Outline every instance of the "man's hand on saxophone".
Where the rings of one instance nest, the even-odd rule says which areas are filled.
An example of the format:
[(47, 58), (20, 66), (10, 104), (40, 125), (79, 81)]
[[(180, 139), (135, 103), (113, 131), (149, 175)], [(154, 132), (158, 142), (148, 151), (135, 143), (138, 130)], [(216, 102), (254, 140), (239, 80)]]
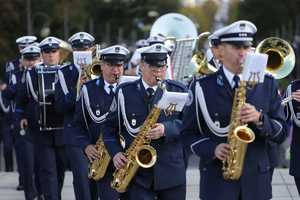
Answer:
[(244, 123), (250, 123), (248, 122), (258, 123), (260, 120), (261, 112), (257, 111), (255, 107), (252, 105), (248, 103), (245, 103), (241, 110), (240, 117), (241, 121)]
[(158, 139), (164, 136), (165, 128), (163, 124), (161, 123), (157, 123), (155, 124), (154, 124), (151, 130), (148, 131), (150, 132), (148, 132), (146, 137), (149, 139)]
[(118, 169), (122, 168), (126, 164), (128, 160), (127, 159), (123, 153), (124, 152), (118, 152), (113, 158), (113, 160), (114, 166)]
[(91, 162), (99, 157), (97, 150), (95, 147), (95, 145), (87, 145), (87, 147), (85, 149), (85, 153), (87, 156), (90, 162)]
[(215, 149), (214, 153), (216, 158), (217, 158), (222, 161), (225, 161), (229, 155), (230, 149), (230, 145), (226, 143), (220, 143)]

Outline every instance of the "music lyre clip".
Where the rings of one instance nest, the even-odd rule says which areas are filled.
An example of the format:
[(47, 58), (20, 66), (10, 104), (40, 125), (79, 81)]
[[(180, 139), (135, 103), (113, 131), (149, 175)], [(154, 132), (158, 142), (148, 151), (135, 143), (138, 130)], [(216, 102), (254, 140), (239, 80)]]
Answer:
[(175, 103), (170, 103), (166, 109), (164, 109), (164, 112), (166, 116), (168, 116), (172, 114), (172, 113), (176, 111), (176, 108), (177, 104)]

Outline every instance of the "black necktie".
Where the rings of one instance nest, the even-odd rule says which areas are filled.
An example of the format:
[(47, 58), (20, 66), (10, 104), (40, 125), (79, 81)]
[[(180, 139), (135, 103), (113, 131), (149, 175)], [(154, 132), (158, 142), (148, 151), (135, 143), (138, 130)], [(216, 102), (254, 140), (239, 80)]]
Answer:
[(235, 75), (233, 78), (234, 84), (233, 90), (236, 90), (234, 89), (238, 88), (240, 79), (239, 76)]
[(150, 87), (146, 89), (147, 94), (147, 98), (148, 110), (150, 112), (152, 105), (153, 98), (154, 94), (154, 89)]
[(109, 95), (112, 96), (114, 95), (114, 90), (113, 92), (114, 86), (112, 85), (110, 85), (108, 86), (109, 90)]
[(154, 89), (150, 87), (146, 89), (147, 91), (148, 98), (151, 99), (154, 93)]

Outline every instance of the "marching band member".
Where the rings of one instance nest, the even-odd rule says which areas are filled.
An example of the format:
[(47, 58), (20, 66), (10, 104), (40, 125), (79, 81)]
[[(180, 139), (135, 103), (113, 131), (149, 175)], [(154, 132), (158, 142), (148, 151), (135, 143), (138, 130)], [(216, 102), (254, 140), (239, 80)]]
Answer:
[(218, 50), (219, 42), (218, 38), (214, 35), (216, 34), (211, 34), (208, 38), (209, 44), (209, 48), (207, 52), (207, 59), (209, 63), (210, 64), (216, 68), (219, 69), (220, 65), (219, 60), (219, 54)]
[(20, 129), (21, 116), (23, 116), (27, 109), (31, 109), (30, 105), (26, 108), (22, 110), (22, 105), (18, 104), (23, 101), (24, 96), (21, 95), (26, 89), (25, 77), (26, 73), (26, 69), (31, 68), (36, 64), (40, 63), (41, 59), (40, 50), (37, 46), (37, 44), (33, 44), (21, 50), (22, 56), (21, 60), (23, 68), (12, 74), (13, 83), (10, 88), (11, 92), (12, 92), (16, 102), (15, 117), (16, 121), (15, 123), (18, 128), (18, 133), (23, 140), (21, 144), (22, 158), (22, 167), (24, 171), (24, 191), (26, 200), (32, 200), (37, 196), (38, 199), (42, 198), (42, 190), (40, 186), (38, 171), (38, 163), (36, 159), (36, 153), (33, 142), (32, 136), (29, 131), (25, 132), (24, 130)]
[(300, 99), (299, 80), (294, 80), (296, 81), (291, 82), (289, 86), (287, 88), (286, 96), (289, 97), (293, 96), (293, 101), (289, 101), (286, 108), (287, 118), (288, 120), (291, 119), (293, 124), (292, 131), (293, 129), (292, 136), (292, 140), (290, 150), (290, 168), (289, 172), (291, 176), (294, 176), (295, 183), (299, 194), (300, 196), (300, 164), (299, 159), (300, 151), (299, 146), (300, 142), (299, 129), (300, 129), (299, 112), (298, 110)]
[[(9, 99), (11, 100), (6, 102), (14, 107), (10, 107), (8, 112), (5, 112), (4, 116), (5, 116), (2, 122), (2, 128), (4, 149), (5, 171), (13, 171), (13, 146), (15, 146), (16, 154), (16, 158), (18, 167), (19, 177), (19, 183), (16, 189), (21, 191), (23, 188), (23, 177), (24, 175), (22, 165), (22, 152), (20, 143), (22, 143), (22, 139), (19, 134), (19, 131), (16, 125), (17, 124), (15, 120), (14, 113), (14, 108), (15, 100), (14, 102), (15, 93), (11, 87), (6, 88), (9, 85), (14, 85), (16, 81), (14, 73), (15, 75), (19, 71), (24, 69), (21, 62), (21, 55), (19, 54), (15, 59), (6, 63), (5, 69), (4, 82), (1, 87), (3, 98)], [(19, 52), (27, 46), (35, 42), (37, 38), (34, 36), (23, 36), (16, 39), (16, 43), (18, 47)]]
[(247, 89), (246, 102), (237, 113), (237, 120), (248, 124), (255, 134), (255, 142), (249, 143), (245, 156), (244, 165), (241, 177), (237, 180), (225, 180), (222, 174), (222, 162), (227, 160), (231, 146), (226, 143), (229, 126), (235, 88), (239, 87), (239, 80), (242, 70), (242, 65), (253, 41), (253, 37), (257, 29), (253, 23), (246, 21), (239, 21), (220, 29), (214, 33), (219, 40), (219, 57), (222, 63), (222, 67), (217, 72), (198, 79), (193, 82), (190, 87), (193, 95), (193, 101), (190, 106), (186, 107), (183, 119), (184, 126), (183, 131), (183, 140), (185, 144), (189, 144), (192, 152), (201, 157), (200, 168), (201, 179), (200, 186), (200, 198), (204, 200), (217, 200), (221, 199), (228, 200), (250, 200), (255, 199), (262, 200), (271, 199), (272, 195), (271, 190), (271, 182), (269, 170), (270, 166), (268, 152), (267, 141), (270, 140), (277, 142), (282, 142), (287, 136), (286, 124), (284, 118), (283, 108), (281, 106), (281, 99), (277, 92), (277, 85), (275, 79), (269, 75), (265, 75), (264, 82)]
[[(54, 93), (54, 88), (55, 74), (57, 69), (57, 65), (59, 61), (59, 56), (58, 51), (60, 40), (54, 37), (47, 37), (39, 44), (42, 54), (43, 63), (39, 63), (33, 68), (29, 68), (26, 73), (26, 84), (27, 90), (23, 91), (22, 95), (23, 99), (23, 107), (27, 106), (28, 111), (23, 117), (20, 123), (21, 129), (28, 127), (29, 133), (32, 137), (35, 148), (38, 165), (38, 173), (43, 195), (46, 200), (52, 200), (61, 199), (61, 194), (64, 178), (65, 166), (66, 166), (65, 162), (64, 145), (63, 134), (62, 130), (49, 129), (49, 130), (42, 128), (41, 121), (40, 113), (46, 114), (48, 118), (58, 117), (56, 116), (50, 116), (49, 113), (43, 113), (40, 100), (41, 95), (54, 95), (49, 93), (45, 94), (41, 94), (41, 85), (45, 85), (45, 89), (49, 89)], [(44, 78), (41, 78), (40, 72), (45, 71), (50, 71), (51, 69), (53, 76), (51, 77), (46, 74), (42, 74)], [(39, 47), (31, 47), (35, 49)], [(46, 90), (42, 92), (46, 92)]]
[(135, 76), (139, 74), (139, 70), (138, 72), (139, 67), (138, 67), (141, 61), (140, 51), (139, 53), (138, 49), (145, 47), (149, 45), (147, 40), (145, 39), (141, 39), (136, 42), (136, 49), (133, 54), (130, 60), (128, 65), (128, 69), (126, 69), (124, 73), (127, 75)]
[[(113, 100), (117, 84), (118, 79), (123, 73), (124, 62), (125, 62), (129, 52), (124, 46), (115, 45), (101, 50), (101, 77), (85, 83), (82, 88), (80, 100), (77, 102), (74, 120), (80, 136), (78, 138), (82, 148), (90, 161), (91, 162), (99, 158), (95, 145), (102, 131), (103, 123), (105, 123), (105, 119)], [(98, 193), (101, 200), (119, 200), (119, 194), (111, 188), (110, 183), (112, 179), (112, 174), (114, 170), (113, 166), (110, 166), (107, 170), (104, 177), (97, 182), (98, 186)]]
[[(74, 134), (75, 131), (73, 122), (73, 118), (75, 110), (75, 106), (77, 91), (77, 82), (79, 78), (79, 68), (74, 64), (68, 64), (61, 67), (58, 71), (58, 80), (55, 86), (55, 99), (57, 111), (64, 114), (64, 130), (65, 148), (68, 160), (70, 164), (71, 169), (73, 176), (73, 181), (74, 189), (76, 200), (80, 200), (82, 199), (86, 200), (97, 199), (97, 192), (96, 187), (94, 182), (88, 179), (88, 161), (84, 153), (79, 144), (76, 140), (76, 136)], [(94, 43), (94, 37), (89, 34), (85, 32), (78, 32), (71, 36), (68, 41), (71, 44), (73, 51), (85, 51), (92, 47)]]
[[(140, 67), (142, 73), (142, 77), (135, 81), (122, 84), (118, 86), (116, 93), (116, 105), (112, 107), (103, 131), (105, 145), (113, 161), (115, 167), (118, 169), (126, 165), (127, 160), (123, 153), (130, 145), (138, 133), (138, 129), (143, 123), (150, 111), (153, 104), (153, 100), (157, 90), (157, 79), (164, 80), (166, 75), (167, 65), (167, 56), (169, 49), (160, 43), (141, 49), (141, 57), (142, 61)], [(180, 200), (185, 199), (186, 186), (185, 169), (183, 154), (183, 148), (179, 139), (181, 124), (181, 116), (180, 112), (176, 112), (168, 116), (162, 112), (157, 122), (147, 134), (148, 138), (151, 139), (151, 145), (156, 149), (157, 155), (157, 160), (155, 165), (150, 168), (139, 168), (135, 176), (128, 186), (127, 197), (130, 200), (153, 200), (157, 198), (163, 200)], [(181, 92), (186, 91), (186, 87), (178, 82), (170, 80), (165, 80), (167, 90)], [(125, 149), (122, 148), (119, 137), (124, 138)]]

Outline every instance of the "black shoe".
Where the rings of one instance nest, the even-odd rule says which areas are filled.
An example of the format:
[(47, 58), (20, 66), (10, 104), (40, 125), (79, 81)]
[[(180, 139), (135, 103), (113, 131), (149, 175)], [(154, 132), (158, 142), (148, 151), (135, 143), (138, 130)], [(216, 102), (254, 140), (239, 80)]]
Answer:
[(18, 185), (16, 189), (17, 191), (21, 191), (24, 190), (24, 186), (22, 185)]

